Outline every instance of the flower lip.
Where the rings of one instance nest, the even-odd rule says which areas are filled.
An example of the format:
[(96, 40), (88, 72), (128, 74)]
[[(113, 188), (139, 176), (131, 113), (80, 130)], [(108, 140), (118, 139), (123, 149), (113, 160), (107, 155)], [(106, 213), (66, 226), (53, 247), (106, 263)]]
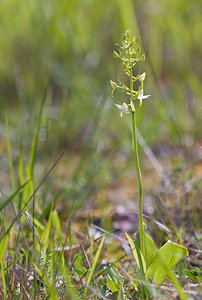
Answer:
[(123, 112), (128, 114), (129, 113), (129, 109), (127, 104), (124, 102), (122, 105), (116, 104), (115, 105), (117, 108)]
[(141, 90), (140, 89), (139, 94), (137, 98), (139, 101), (140, 99), (140, 107), (142, 104), (142, 100), (146, 99), (152, 95), (143, 95), (143, 90)]
[(123, 113), (129, 114), (130, 110), (129, 112), (129, 107), (128, 106), (125, 102), (121, 105), (117, 104), (114, 105), (121, 111), (120, 113), (120, 117), (122, 117)]

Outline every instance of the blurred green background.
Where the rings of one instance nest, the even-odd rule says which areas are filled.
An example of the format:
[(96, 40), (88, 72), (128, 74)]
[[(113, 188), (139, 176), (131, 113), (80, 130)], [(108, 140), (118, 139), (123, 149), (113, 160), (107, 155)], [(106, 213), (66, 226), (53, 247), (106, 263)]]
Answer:
[(192, 145), (200, 138), (201, 130), (199, 125), (201, 115), (200, 104), (202, 89), (201, 83), (202, 53), (201, 27), (202, 3), (198, 0), (163, 0), (159, 1), (139, 0), (62, 0), (58, 1), (50, 0), (0, 0), (0, 114), (1, 140), (4, 141), (4, 117), (7, 112), (13, 150), (22, 148), (25, 154), (29, 152), (35, 124), (44, 92), (47, 87), (47, 93), (39, 137), (38, 159), (48, 160), (49, 156), (56, 157), (61, 150), (66, 150), (67, 174), (73, 162), (72, 157), (77, 154), (80, 158), (76, 163), (75, 179), (78, 183), (78, 175), (82, 180), (78, 190), (86, 184), (85, 177), (90, 182), (89, 189), (92, 189), (93, 182), (105, 183), (110, 181), (111, 171), (111, 160), (118, 153), (131, 153), (130, 122), (125, 115), (121, 120), (118, 112), (113, 104), (126, 101), (125, 96), (117, 91), (112, 99), (110, 79), (115, 81), (124, 80), (127, 84), (127, 78), (124, 77), (120, 63), (113, 58), (112, 51), (116, 49), (115, 43), (120, 42), (125, 29), (130, 29), (132, 33), (140, 37), (143, 51), (146, 55), (146, 61), (136, 68), (137, 73), (146, 71), (145, 93), (151, 96), (138, 111), (138, 128), (149, 145)]

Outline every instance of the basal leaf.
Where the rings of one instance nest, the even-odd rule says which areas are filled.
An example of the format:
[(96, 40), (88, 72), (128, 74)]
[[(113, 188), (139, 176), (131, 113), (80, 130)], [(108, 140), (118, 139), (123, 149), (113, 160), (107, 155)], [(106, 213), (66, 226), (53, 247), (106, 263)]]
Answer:
[(157, 254), (157, 249), (154, 242), (151, 237), (147, 234), (146, 233), (144, 234), (145, 238), (145, 259), (147, 270), (151, 264), (156, 256)]
[(139, 248), (137, 247), (136, 246), (134, 242), (130, 236), (126, 233), (126, 235), (130, 245), (132, 251), (137, 264), (140, 270), (142, 270), (145, 274), (146, 272), (146, 265), (145, 260)]
[(166, 277), (174, 267), (178, 261), (179, 261), (183, 258), (188, 255), (188, 252), (186, 248), (170, 241), (169, 241), (161, 247), (157, 252), (156, 256), (154, 260), (149, 267), (147, 271), (146, 277), (149, 279), (153, 278), (155, 283), (159, 284), (163, 283)]

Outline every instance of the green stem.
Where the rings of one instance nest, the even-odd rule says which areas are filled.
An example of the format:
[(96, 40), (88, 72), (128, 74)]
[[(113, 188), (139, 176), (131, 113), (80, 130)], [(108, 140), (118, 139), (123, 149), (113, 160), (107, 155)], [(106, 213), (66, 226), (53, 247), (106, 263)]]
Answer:
[[(136, 114), (133, 110), (132, 113), (132, 125), (133, 131), (132, 135), (133, 139), (133, 149), (135, 156), (136, 165), (136, 169), (138, 181), (138, 193), (139, 213), (139, 224), (140, 244), (140, 249), (144, 257), (145, 257), (145, 253), (144, 236), (143, 214), (142, 207), (143, 187), (142, 183), (142, 179), (139, 161), (138, 147), (137, 143), (136, 122)], [(133, 89), (133, 76), (131, 60), (131, 55), (129, 49), (128, 52), (128, 56), (130, 68), (130, 99), (133, 103), (134, 105), (135, 98), (134, 100)]]
[(144, 237), (144, 231), (143, 218), (142, 205), (143, 189), (141, 172), (140, 168), (138, 151), (136, 127), (136, 117), (135, 112), (132, 112), (132, 119), (133, 137), (133, 150), (135, 155), (136, 167), (138, 182), (138, 187), (139, 195), (138, 193), (139, 211), (139, 225), (140, 243), (140, 249), (143, 255), (144, 256), (145, 256)]
[[(145, 258), (144, 234), (143, 216), (142, 213), (142, 197), (143, 193), (142, 180), (142, 176), (140, 168), (139, 158), (137, 142), (136, 117), (135, 111), (132, 111), (132, 118), (133, 138), (133, 149), (135, 156), (136, 167), (138, 183), (138, 196), (139, 216), (139, 224), (140, 244), (140, 250), (142, 253)], [(129, 49), (128, 52), (128, 58), (130, 69), (130, 99), (133, 103), (134, 105), (135, 98), (134, 100), (133, 89), (133, 74), (131, 60), (131, 55)]]

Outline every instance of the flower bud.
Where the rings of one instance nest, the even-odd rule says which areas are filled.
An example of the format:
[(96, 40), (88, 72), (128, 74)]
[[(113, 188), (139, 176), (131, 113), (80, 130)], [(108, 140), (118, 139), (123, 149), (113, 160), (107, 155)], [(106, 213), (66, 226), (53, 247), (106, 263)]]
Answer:
[(124, 61), (123, 63), (123, 68), (125, 72), (128, 70), (128, 66)]
[(116, 83), (110, 80), (111, 85), (112, 89), (112, 98), (115, 90), (115, 89), (119, 87)]
[(140, 58), (141, 61), (144, 61), (145, 59), (145, 54), (142, 54)]
[(111, 80), (110, 79), (111, 86), (114, 91), (118, 86), (116, 83)]

